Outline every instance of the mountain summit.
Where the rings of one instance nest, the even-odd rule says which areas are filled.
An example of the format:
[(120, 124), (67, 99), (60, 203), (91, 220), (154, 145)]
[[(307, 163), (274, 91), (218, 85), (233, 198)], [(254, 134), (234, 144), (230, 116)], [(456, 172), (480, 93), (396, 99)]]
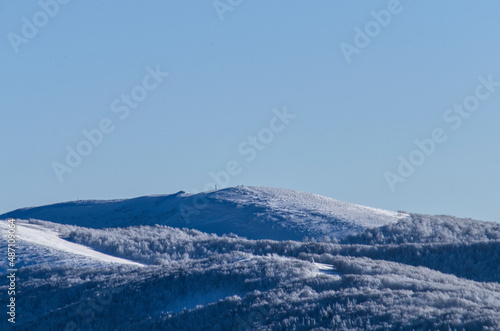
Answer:
[(94, 228), (120, 227), (138, 225), (165, 225), (178, 228), (189, 228), (220, 235), (232, 233), (250, 239), (301, 240), (307, 237), (319, 240), (326, 238), (340, 238), (361, 232), (366, 229), (390, 224), (409, 217), (405, 214), (347, 203), (323, 196), (286, 189), (238, 186), (216, 191), (194, 194), (190, 194), (182, 191), (171, 195), (159, 195), (120, 200), (98, 201), (94, 200), (61, 203), (38, 207), (20, 209), (0, 216), (0, 218), (36, 219)]
[[(255, 187), (234, 187), (221, 190), (196, 194), (181, 192), (170, 195), (148, 196), (124, 200), (70, 202), (17, 210), (0, 216), (0, 236), (9, 239), (0, 241), (0, 249), (11, 254), (11, 242), (15, 241), (15, 257), (0, 259), (0, 277), (16, 279), (0, 286), (0, 292), (6, 293), (15, 287), (16, 329), (25, 330), (387, 330), (500, 330), (500, 224), (453, 217), (398, 213), (346, 203), (317, 195), (290, 190)], [(0, 321), (0, 330), (7, 330), (8, 322), (5, 318)]]

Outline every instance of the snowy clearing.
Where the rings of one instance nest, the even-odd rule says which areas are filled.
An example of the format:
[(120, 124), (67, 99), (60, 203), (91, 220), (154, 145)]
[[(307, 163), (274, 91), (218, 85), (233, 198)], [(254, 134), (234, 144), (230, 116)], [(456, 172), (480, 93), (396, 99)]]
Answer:
[[(140, 266), (144, 266), (143, 264), (105, 254), (92, 250), (91, 248), (62, 239), (56, 231), (46, 228), (41, 225), (17, 222), (16, 227), (17, 240), (21, 240), (50, 248), (72, 254), (76, 254), (104, 262), (126, 264)], [(5, 234), (8, 229), (8, 225), (7, 221), (0, 221), (0, 228), (3, 237)]]

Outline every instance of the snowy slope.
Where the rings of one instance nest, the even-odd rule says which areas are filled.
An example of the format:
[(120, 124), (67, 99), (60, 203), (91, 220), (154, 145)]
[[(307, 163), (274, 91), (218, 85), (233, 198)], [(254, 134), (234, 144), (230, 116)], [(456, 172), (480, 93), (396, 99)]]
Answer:
[[(22, 253), (17, 256), (24, 256), (22, 265), (27, 265), (33, 263), (39, 262), (42, 255), (47, 263), (54, 263), (61, 257), (71, 257), (75, 256), (93, 260), (97, 262), (114, 263), (142, 266), (142, 264), (98, 252), (88, 247), (65, 240), (61, 238), (58, 232), (49, 227), (38, 224), (33, 224), (32, 222), (20, 220), (16, 222), (16, 246), (21, 249), (26, 247), (30, 248), (30, 254), (35, 254), (28, 259), (32, 261), (26, 261), (26, 256)], [(0, 221), (0, 234), (3, 238), (7, 238), (8, 225), (7, 221)], [(2, 269), (6, 269), (6, 265), (2, 265)], [(50, 255), (52, 259), (46, 259)], [(7, 259), (2, 262), (7, 262)]]
[[(151, 196), (125, 200), (72, 202), (18, 210), (0, 217), (17, 217), (17, 286), (18, 330), (254, 330), (489, 330), (500, 330), (500, 224), (446, 216), (408, 215), (345, 203), (321, 196), (289, 190), (251, 187), (236, 187), (223, 190), (198, 194), (179, 193), (166, 196)], [(333, 242), (317, 242), (304, 237), (320, 239), (325, 236), (340, 238)], [(0, 236), (7, 237), (7, 221), (0, 221)], [(0, 261), (0, 276), (5, 278), (7, 258)], [(0, 330), (7, 329), (6, 320), (1, 319)], [(7, 293), (7, 285), (0, 284), (0, 293)], [(1, 240), (0, 249), (6, 251), (6, 240)]]
[(0, 216), (0, 219), (13, 218), (26, 219), (30, 218), (95, 228), (161, 224), (181, 228), (190, 228), (219, 235), (231, 233), (251, 239), (300, 240), (306, 237), (318, 239), (329, 238), (340, 238), (363, 231), (367, 228), (383, 226), (409, 217), (404, 214), (346, 203), (322, 196), (290, 190), (256, 187), (235, 187), (206, 193), (192, 194), (181, 192), (172, 195), (148, 196), (132, 199), (104, 201), (79, 201), (17, 210)]
[[(112, 256), (144, 263), (143, 267), (128, 264), (103, 262), (98, 266), (75, 263), (53, 263), (33, 256), (30, 264), (19, 270), (18, 320), (16, 330), (195, 330), (412, 330), (500, 330), (500, 262), (500, 245), (495, 239), (483, 241), (468, 254), (467, 243), (452, 243), (449, 250), (433, 243), (422, 245), (362, 245), (260, 240), (249, 240), (233, 236), (215, 236), (195, 230), (179, 229), (163, 226), (140, 226), (125, 228), (92, 229), (40, 221), (27, 222), (18, 220), (19, 228), (38, 240), (29, 241), (32, 250), (47, 249), (43, 233), (56, 242), (57, 250), (67, 262), (84, 256), (72, 253), (67, 243), (57, 243), (58, 238)], [(417, 257), (410, 265), (388, 260), (396, 258), (406, 259), (415, 249)], [(492, 276), (489, 283), (475, 281), (476, 275), (488, 273)], [(0, 285), (0, 292), (6, 293), (6, 285)], [(6, 329), (4, 318), (0, 323), (0, 329)], [(465, 255), (469, 264), (460, 263)], [(18, 256), (22, 260), (26, 258), (24, 252)], [(453, 273), (462, 273), (460, 278)]]

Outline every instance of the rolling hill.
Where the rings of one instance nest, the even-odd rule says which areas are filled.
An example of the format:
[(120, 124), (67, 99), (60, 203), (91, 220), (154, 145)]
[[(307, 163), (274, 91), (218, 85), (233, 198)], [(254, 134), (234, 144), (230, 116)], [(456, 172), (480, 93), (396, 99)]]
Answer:
[[(500, 330), (500, 224), (443, 216), (398, 213), (344, 203), (329, 198), (290, 190), (249, 187), (236, 187), (197, 195), (180, 192), (176, 194), (107, 201), (80, 201), (18, 210), (0, 216), (0, 234), (7, 237), (8, 218), (15, 218), (17, 237), (16, 329), (25, 330), (407, 330)], [(5, 278), (8, 266), (6, 258), (0, 262), (0, 275)], [(2, 331), (10, 326), (4, 317), (0, 325)], [(1, 304), (7, 304), (7, 296), (1, 295)], [(7, 294), (7, 285), (1, 285), (0, 291)], [(2, 241), (0, 247), (6, 252), (6, 241)]]
[(299, 240), (305, 237), (319, 239), (325, 237), (338, 238), (357, 233), (368, 228), (386, 225), (408, 217), (409, 215), (351, 204), (313, 194), (284, 189), (240, 186), (207, 193), (191, 194), (184, 192), (168, 195), (148, 196), (131, 199), (104, 201), (76, 201), (38, 207), (20, 209), (0, 216), (0, 218), (36, 219), (95, 228), (120, 227), (139, 225), (165, 225), (178, 228), (188, 228), (221, 235), (231, 233), (250, 239)]

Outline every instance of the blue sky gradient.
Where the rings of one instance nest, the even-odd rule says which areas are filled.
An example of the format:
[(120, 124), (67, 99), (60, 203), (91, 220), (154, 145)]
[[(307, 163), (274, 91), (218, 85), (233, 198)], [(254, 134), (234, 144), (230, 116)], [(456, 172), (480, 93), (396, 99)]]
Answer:
[[(0, 99), (1, 111), (0, 213), (22, 207), (79, 199), (107, 199), (200, 190), (214, 182), (210, 173), (226, 172), (229, 161), (236, 161), (239, 170), (230, 175), (228, 185), (250, 185), (289, 188), (328, 196), (344, 201), (393, 210), (461, 216), (500, 222), (500, 87), (495, 87), (456, 131), (442, 118), (446, 111), (475, 93), (481, 76), (500, 83), (500, 1), (426, 1), (250, 1), (186, 1), (53, 1), (0, 1)], [(114, 127), (81, 163), (58, 180), (53, 168), (54, 161), (66, 166), (67, 146), (74, 149), (85, 137), (81, 131), (95, 129), (103, 119), (109, 119)], [(399, 157), (407, 158), (417, 148), (414, 141), (428, 139), (435, 128), (442, 128), (448, 137), (405, 179), (391, 187), (384, 176), (388, 171), (398, 176)], [(142, 84), (150, 69), (169, 72), (123, 120), (112, 108), (112, 103)], [(355, 47), (356, 28), (363, 30), (375, 21), (374, 14), (397, 7), (389, 22), (370, 38), (369, 44), (347, 59), (342, 50), (342, 42)], [(270, 121), (285, 109), (296, 116), (280, 131), (270, 130)], [(249, 136), (269, 137), (269, 129), (274, 136), (260, 144), (253, 159), (240, 151), (250, 149)], [(29, 38), (23, 35), (23, 25), (37, 21), (41, 27)], [(216, 8), (231, 8), (221, 14)]]

